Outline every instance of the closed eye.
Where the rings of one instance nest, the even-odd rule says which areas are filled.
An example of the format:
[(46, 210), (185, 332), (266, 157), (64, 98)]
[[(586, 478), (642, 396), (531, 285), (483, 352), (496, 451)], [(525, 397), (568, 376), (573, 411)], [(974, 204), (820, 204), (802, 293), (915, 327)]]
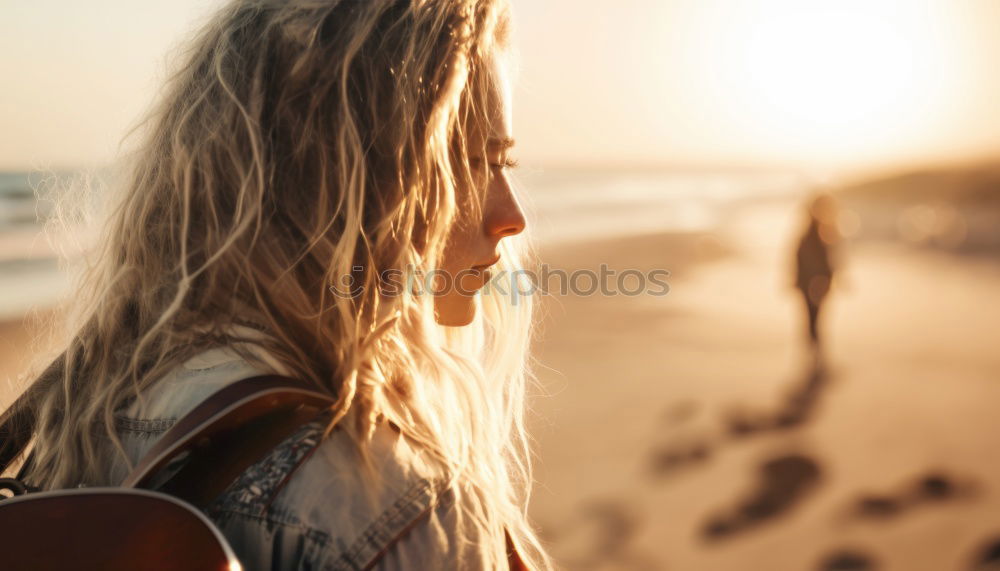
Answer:
[(501, 168), (515, 168), (519, 166), (519, 161), (511, 157), (507, 157), (502, 163), (491, 165)]
[[(490, 162), (489, 165), (492, 168), (509, 169), (515, 168), (519, 166), (519, 161), (513, 158), (509, 157), (499, 162)], [(475, 168), (481, 166), (484, 162), (484, 160), (480, 158), (469, 158), (469, 165)]]

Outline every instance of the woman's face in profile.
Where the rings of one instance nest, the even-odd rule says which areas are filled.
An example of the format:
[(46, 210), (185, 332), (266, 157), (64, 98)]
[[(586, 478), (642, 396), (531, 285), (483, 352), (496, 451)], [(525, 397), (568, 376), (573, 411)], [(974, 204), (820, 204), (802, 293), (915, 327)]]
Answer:
[[(474, 319), (476, 310), (475, 295), (491, 278), (488, 268), (499, 260), (499, 243), (503, 238), (521, 233), (526, 228), (525, 216), (514, 194), (507, 169), (513, 164), (510, 154), (513, 143), (510, 85), (504, 68), (495, 57), (490, 64), (495, 80), (489, 94), (487, 103), (488, 117), (486, 128), (469, 127), (470, 164), (477, 189), (459, 188), (457, 220), (450, 233), (441, 268), (447, 275), (443, 293), (439, 293), (435, 299), (436, 319), (442, 326), (466, 326)], [(476, 215), (471, 200), (473, 192), (485, 197), (481, 215)]]

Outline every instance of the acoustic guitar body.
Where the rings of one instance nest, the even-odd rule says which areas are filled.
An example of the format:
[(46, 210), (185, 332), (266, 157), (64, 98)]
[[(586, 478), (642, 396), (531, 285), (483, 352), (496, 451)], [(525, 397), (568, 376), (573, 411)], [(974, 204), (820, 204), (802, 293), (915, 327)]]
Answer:
[(240, 571), (240, 564), (225, 539), (205, 516), (190, 504), (169, 495), (140, 489), (114, 488), (85, 488), (28, 494), (0, 501), (0, 569), (50, 571), (73, 569), (99, 569), (108, 571), (145, 570)]

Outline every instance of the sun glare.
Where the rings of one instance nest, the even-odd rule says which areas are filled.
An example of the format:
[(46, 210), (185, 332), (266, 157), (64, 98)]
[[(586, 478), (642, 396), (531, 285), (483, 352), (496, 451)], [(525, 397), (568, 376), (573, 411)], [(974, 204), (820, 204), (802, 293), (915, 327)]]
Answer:
[(955, 83), (948, 54), (955, 44), (944, 16), (926, 2), (848, 1), (838, 2), (765, 1), (752, 3), (752, 7), (730, 13), (728, 33), (720, 35), (727, 56), (720, 59), (729, 69), (718, 70), (730, 88), (719, 97), (728, 97), (739, 122), (764, 144), (792, 148), (833, 159), (867, 153), (879, 154), (886, 146), (896, 149), (908, 138), (933, 136), (934, 127), (948, 111), (950, 90)]

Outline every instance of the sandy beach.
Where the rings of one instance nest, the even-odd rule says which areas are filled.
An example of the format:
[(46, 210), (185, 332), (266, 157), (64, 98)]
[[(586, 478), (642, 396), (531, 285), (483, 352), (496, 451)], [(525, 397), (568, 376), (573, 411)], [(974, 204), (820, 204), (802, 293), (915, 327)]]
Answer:
[(549, 396), (535, 399), (538, 483), (531, 509), (559, 561), (568, 569), (791, 570), (825, 569), (871, 569), (909, 571), (967, 569), (1000, 534), (1000, 468), (995, 451), (1000, 395), (1000, 357), (995, 350), (1000, 308), (995, 302), (1000, 283), (1000, 266), (994, 262), (921, 251), (890, 244), (857, 244), (849, 249), (843, 284), (834, 294), (827, 311), (828, 353), (820, 369), (803, 353), (803, 315), (790, 287), (790, 247), (800, 220), (794, 204), (775, 202), (735, 211), (725, 234), (707, 237), (652, 235), (620, 241), (616, 253), (584, 243), (545, 249), (544, 260), (556, 267), (612, 265), (669, 268), (671, 293), (664, 297), (567, 297), (549, 299), (543, 337), (538, 344), (539, 376)]
[(47, 318), (47, 312), (43, 310), (38, 310), (26, 316), (0, 320), (0, 388), (0, 407), (6, 408), (8, 404), (14, 400), (20, 389), (19, 378), (31, 365), (36, 351), (44, 350), (38, 339), (42, 326), (40, 319)]

